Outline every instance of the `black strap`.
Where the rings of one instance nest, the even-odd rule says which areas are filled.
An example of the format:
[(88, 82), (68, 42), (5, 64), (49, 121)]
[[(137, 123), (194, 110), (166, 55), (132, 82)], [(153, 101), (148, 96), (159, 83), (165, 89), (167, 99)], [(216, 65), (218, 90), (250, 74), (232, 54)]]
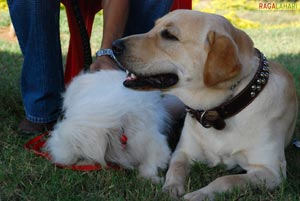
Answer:
[(71, 7), (73, 11), (80, 33), (81, 40), (82, 44), (83, 50), (84, 66), (83, 67), (84, 71), (88, 71), (92, 62), (92, 58), (91, 51), (90, 42), (88, 34), (85, 23), (83, 17), (81, 13), (80, 7), (78, 1), (79, 0), (71, 0)]

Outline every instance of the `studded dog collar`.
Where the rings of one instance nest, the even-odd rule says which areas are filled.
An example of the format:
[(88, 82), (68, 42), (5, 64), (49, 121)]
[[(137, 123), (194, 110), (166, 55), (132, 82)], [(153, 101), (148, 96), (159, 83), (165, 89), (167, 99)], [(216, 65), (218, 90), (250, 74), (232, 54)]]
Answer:
[(267, 60), (265, 56), (257, 49), (256, 50), (259, 56), (260, 62), (258, 69), (253, 78), (250, 82), (239, 94), (235, 96), (231, 99), (225, 102), (219, 106), (208, 110), (196, 110), (186, 106), (186, 111), (192, 115), (192, 117), (196, 119), (203, 127), (208, 128), (212, 127), (218, 130), (221, 130), (225, 128), (226, 124), (224, 120), (233, 116), (237, 114), (251, 103), (259, 94), (263, 89), (268, 82), (269, 74), (269, 68)]

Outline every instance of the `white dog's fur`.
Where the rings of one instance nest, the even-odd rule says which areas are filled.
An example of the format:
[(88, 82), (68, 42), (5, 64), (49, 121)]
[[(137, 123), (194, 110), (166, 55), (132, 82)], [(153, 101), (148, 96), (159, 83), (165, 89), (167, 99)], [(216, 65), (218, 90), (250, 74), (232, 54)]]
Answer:
[[(292, 76), (281, 66), (273, 62), (269, 62), (270, 76), (267, 85), (253, 102), (236, 115), (225, 120), (226, 126), (224, 130), (217, 130), (213, 128), (204, 128), (191, 114), (187, 114), (184, 126), (180, 140), (172, 157), (164, 186), (164, 189), (174, 196), (181, 196), (184, 192), (185, 180), (188, 173), (190, 164), (194, 161), (201, 161), (213, 166), (222, 163), (231, 168), (237, 165), (246, 170), (246, 174), (232, 175), (220, 177), (196, 191), (185, 195), (184, 199), (198, 201), (206, 198), (213, 199), (215, 193), (220, 193), (237, 187), (241, 188), (248, 184), (256, 187), (262, 183), (266, 184), (267, 188), (272, 189), (278, 185), (286, 175), (286, 161), (284, 151), (285, 146), (290, 142), (295, 127), (298, 108), (296, 91)], [(146, 76), (167, 73), (175, 73), (179, 79), (177, 84), (163, 91), (177, 96), (189, 107), (199, 110), (206, 110), (216, 107), (237, 94), (244, 89), (253, 77), (259, 65), (259, 59), (253, 47), (253, 43), (249, 36), (242, 31), (232, 26), (226, 19), (221, 16), (193, 11), (177, 10), (158, 20), (155, 26), (150, 32), (139, 35), (130, 36), (121, 40), (124, 49), (118, 57), (124, 67), (138, 76), (141, 75)], [(234, 91), (230, 88), (239, 82)]]
[[(115, 163), (124, 168), (138, 168), (141, 177), (148, 178), (155, 182), (161, 181), (157, 174), (157, 168), (166, 168), (170, 157), (170, 152), (164, 132), (168, 129), (169, 115), (166, 111), (162, 103), (162, 98), (160, 92), (139, 92), (123, 87), (122, 82), (125, 78), (125, 73), (118, 71), (103, 71), (98, 72), (83, 74), (76, 77), (68, 87), (64, 96), (63, 108), (65, 113), (62, 121), (58, 122), (47, 141), (46, 148), (49, 152), (53, 162), (66, 165), (77, 164), (88, 164), (99, 163), (104, 167), (107, 161)], [(125, 150), (119, 139), (124, 132), (128, 139)]]

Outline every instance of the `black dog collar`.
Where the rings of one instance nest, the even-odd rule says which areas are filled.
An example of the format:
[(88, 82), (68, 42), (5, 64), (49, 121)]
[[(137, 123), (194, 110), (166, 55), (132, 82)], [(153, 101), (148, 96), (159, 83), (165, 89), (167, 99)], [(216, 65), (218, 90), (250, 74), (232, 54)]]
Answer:
[(225, 128), (226, 124), (224, 120), (231, 117), (235, 115), (241, 111), (251, 103), (259, 94), (263, 89), (268, 82), (269, 74), (269, 68), (267, 60), (265, 56), (257, 49), (256, 50), (260, 59), (260, 63), (256, 73), (253, 78), (247, 86), (237, 95), (231, 99), (225, 102), (217, 107), (207, 110), (196, 110), (186, 106), (186, 111), (192, 115), (192, 117), (197, 119), (197, 120), (203, 127), (208, 128), (212, 127), (218, 130), (221, 130)]

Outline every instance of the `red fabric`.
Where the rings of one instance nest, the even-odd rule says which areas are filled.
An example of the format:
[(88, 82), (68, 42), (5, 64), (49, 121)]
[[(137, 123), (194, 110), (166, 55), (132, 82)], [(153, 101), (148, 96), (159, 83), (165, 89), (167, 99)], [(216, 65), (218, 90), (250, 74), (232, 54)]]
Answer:
[(192, 0), (174, 0), (171, 10), (180, 9), (192, 9)]
[[(70, 0), (62, 0), (61, 2), (63, 3), (66, 9), (70, 33), (70, 37), (69, 46), (66, 64), (65, 77), (65, 83), (68, 84), (74, 76), (75, 76), (82, 70), (84, 62), (83, 59), (83, 50), (80, 33), (77, 24), (76, 19), (73, 13), (71, 4)], [(81, 10), (82, 15), (84, 19), (87, 30), (89, 37), (90, 37), (94, 20), (95, 14), (101, 10), (101, 0), (78, 0)]]
[[(45, 144), (48, 136), (50, 134), (47, 132), (45, 133), (44, 133), (35, 137), (27, 142), (24, 146), (25, 149), (31, 151), (36, 155), (44, 158), (50, 161), (51, 161), (51, 159), (48, 152), (43, 151), (43, 149)], [(100, 170), (102, 169), (101, 165), (97, 164), (91, 165), (75, 165), (67, 166), (56, 163), (54, 165), (60, 168), (69, 169), (79, 171), (91, 171)], [(106, 169), (112, 169), (117, 170), (121, 169), (120, 167), (114, 164), (108, 163)]]
[[(65, 83), (68, 84), (74, 76), (75, 76), (82, 70), (84, 62), (83, 59), (83, 49), (81, 41), (80, 33), (77, 25), (75, 17), (72, 12), (70, 0), (60, 0), (65, 6), (67, 14), (69, 27), (70, 31), (70, 39), (68, 52), (66, 64), (65, 77)], [(85, 23), (89, 36), (90, 36), (93, 24), (94, 18), (96, 13), (101, 10), (101, 0), (78, 0)], [(172, 5), (172, 10), (177, 9), (192, 9), (192, 0), (174, 0), (173, 7)]]

